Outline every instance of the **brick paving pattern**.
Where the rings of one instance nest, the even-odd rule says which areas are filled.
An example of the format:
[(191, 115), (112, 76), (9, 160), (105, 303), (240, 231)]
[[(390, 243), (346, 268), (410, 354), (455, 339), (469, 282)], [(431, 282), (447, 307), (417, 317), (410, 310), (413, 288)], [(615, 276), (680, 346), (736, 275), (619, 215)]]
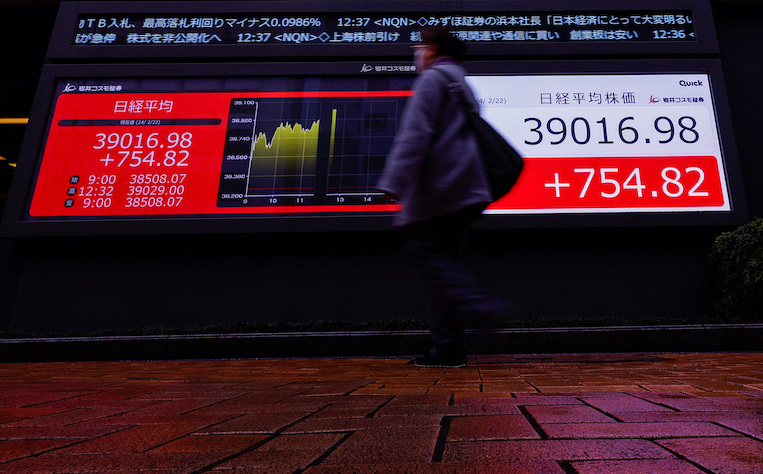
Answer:
[(715, 353), (711, 354), (631, 354), (474, 356), (463, 369), (418, 369), (402, 359), (310, 359), (0, 364), (0, 473), (105, 472), (168, 472), (367, 473), (658, 473), (763, 473), (763, 353)]

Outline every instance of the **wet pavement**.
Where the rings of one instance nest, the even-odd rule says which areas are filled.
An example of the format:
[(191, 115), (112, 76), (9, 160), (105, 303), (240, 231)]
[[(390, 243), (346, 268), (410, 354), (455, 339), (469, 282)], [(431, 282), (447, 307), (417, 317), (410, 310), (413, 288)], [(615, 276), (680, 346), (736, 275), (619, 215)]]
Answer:
[(503, 473), (763, 473), (763, 353), (636, 353), (479, 356), (470, 358), (470, 366), (460, 369), (420, 369), (409, 364), (409, 359), (361, 358), (41, 363), (0, 364), (0, 473), (121, 472), (414, 473), (468, 472)]

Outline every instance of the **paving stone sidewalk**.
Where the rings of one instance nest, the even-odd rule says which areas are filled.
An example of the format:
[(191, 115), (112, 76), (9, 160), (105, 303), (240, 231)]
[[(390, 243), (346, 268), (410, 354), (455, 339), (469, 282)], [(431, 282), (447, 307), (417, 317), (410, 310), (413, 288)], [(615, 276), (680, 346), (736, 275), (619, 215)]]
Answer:
[(121, 472), (414, 473), (763, 473), (763, 353), (704, 353), (700, 354), (629, 354), (480, 356), (471, 358), (469, 367), (458, 369), (418, 369), (403, 359), (310, 359), (0, 364), (0, 473)]

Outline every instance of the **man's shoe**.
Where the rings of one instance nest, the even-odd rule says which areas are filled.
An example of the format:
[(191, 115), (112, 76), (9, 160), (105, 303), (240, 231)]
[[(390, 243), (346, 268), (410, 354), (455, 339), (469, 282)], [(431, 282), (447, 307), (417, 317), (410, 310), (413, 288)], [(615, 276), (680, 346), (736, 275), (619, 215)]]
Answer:
[(467, 356), (437, 356), (432, 354), (425, 356), (414, 358), (414, 365), (418, 367), (427, 368), (459, 368), (467, 366)]

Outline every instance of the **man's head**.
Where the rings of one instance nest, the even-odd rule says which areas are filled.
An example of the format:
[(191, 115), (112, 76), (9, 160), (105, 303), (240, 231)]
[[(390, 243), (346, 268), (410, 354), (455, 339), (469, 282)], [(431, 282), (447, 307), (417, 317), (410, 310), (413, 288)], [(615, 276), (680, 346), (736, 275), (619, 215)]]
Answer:
[(443, 57), (448, 57), (456, 61), (462, 61), (465, 50), (465, 44), (453, 35), (447, 29), (440, 27), (428, 27), (421, 30), (422, 42), (415, 47), (414, 61), (418, 72), (422, 72), (429, 68), (439, 59)]

